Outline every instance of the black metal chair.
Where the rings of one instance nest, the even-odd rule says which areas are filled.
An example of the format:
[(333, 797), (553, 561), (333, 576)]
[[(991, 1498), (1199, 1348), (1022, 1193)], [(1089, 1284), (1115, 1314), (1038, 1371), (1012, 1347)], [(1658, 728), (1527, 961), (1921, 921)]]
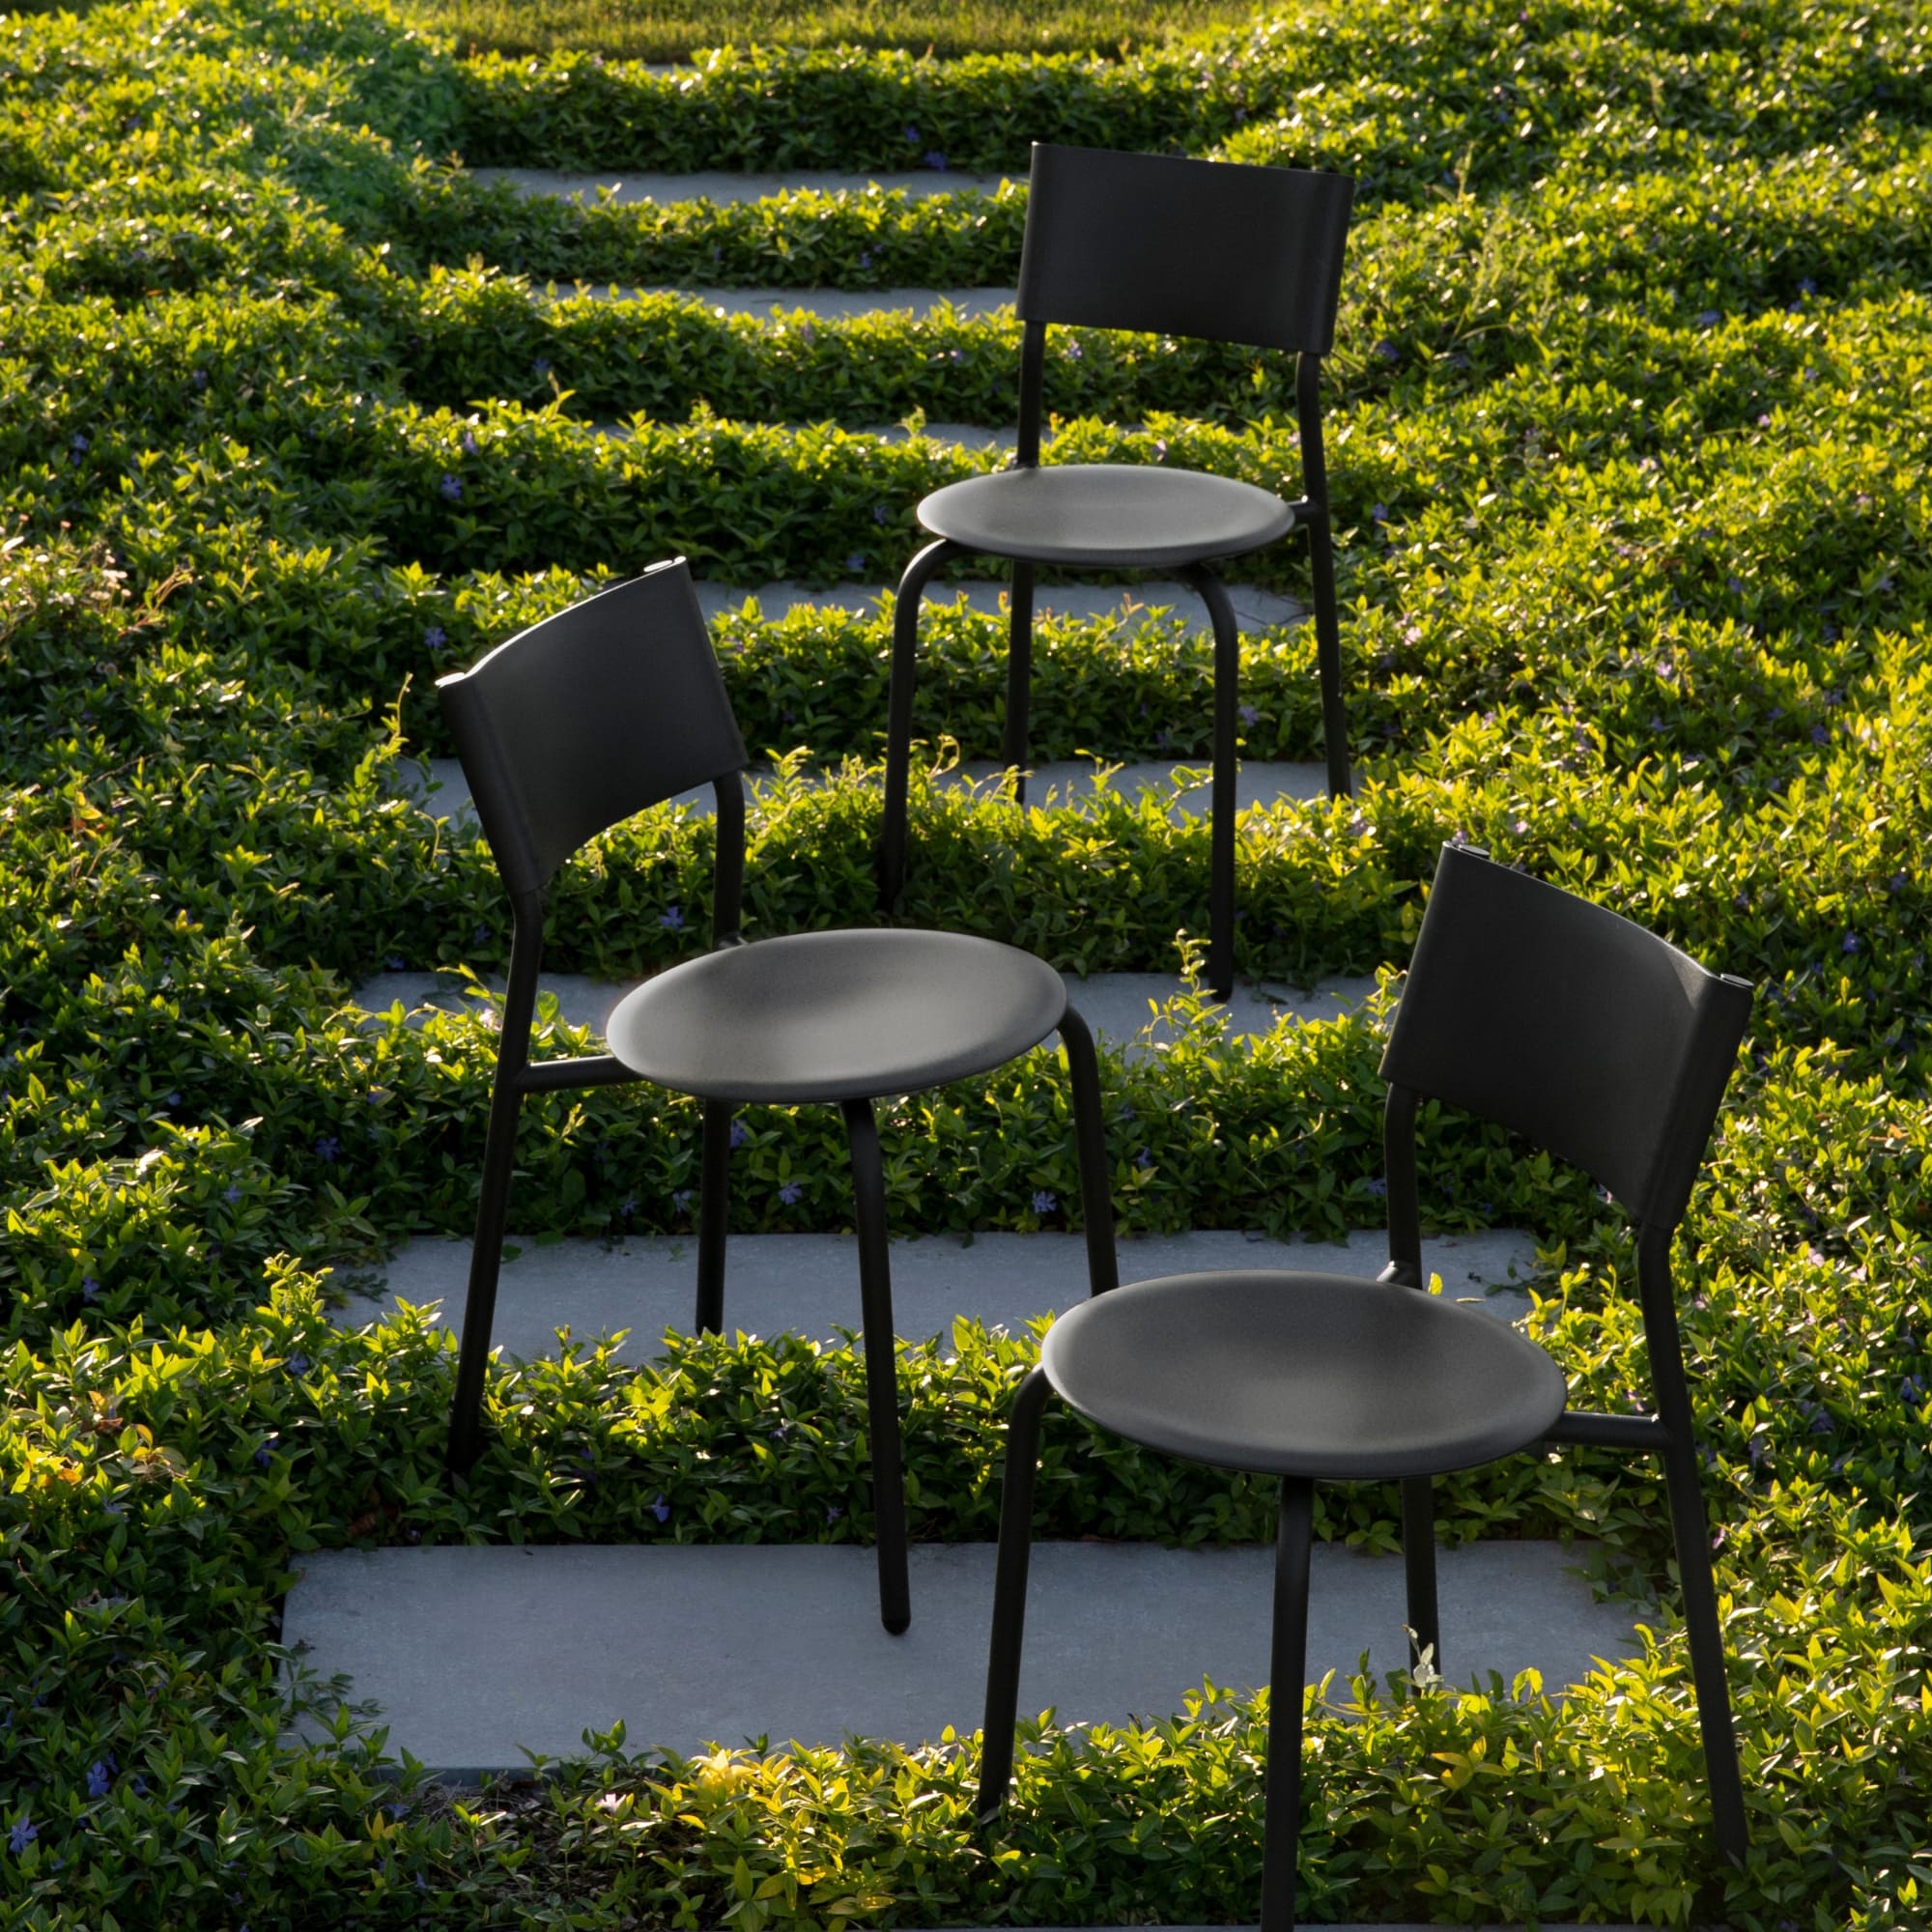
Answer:
[[(1313, 1484), (1319, 1480), (1402, 1480), (1408, 1624), (1439, 1662), (1431, 1478), (1550, 1441), (1658, 1453), (1663, 1461), (1719, 1849), (1741, 1863), (1747, 1832), (1690, 1404), (1678, 1338), (1669, 1255), (1747, 1022), (1752, 992), (1743, 980), (1713, 975), (1640, 926), (1466, 849), (1445, 848), (1383, 1062), (1391, 1263), (1377, 1282), (1299, 1271), (1203, 1273), (1132, 1283), (1074, 1309), (1054, 1324), (1015, 1400), (1007, 1449), (979, 1813), (996, 1819), (1009, 1786), (1039, 1422), (1049, 1389), (1106, 1429), (1198, 1462), (1280, 1476), (1262, 1906), (1263, 1932), (1293, 1926)], [(1491, 1316), (1423, 1293), (1414, 1125), (1420, 1100), (1431, 1097), (1504, 1125), (1595, 1176), (1631, 1214), (1656, 1412), (1642, 1415), (1566, 1412), (1566, 1378), (1545, 1350)]]
[[(696, 1322), (704, 1331), (722, 1324), (732, 1114), (737, 1103), (836, 1103), (843, 1113), (854, 1178), (882, 1622), (896, 1634), (910, 1615), (883, 1167), (871, 1101), (996, 1068), (1058, 1029), (1069, 1062), (1091, 1285), (1096, 1293), (1117, 1280), (1096, 1060), (1092, 1037), (1052, 968), (1022, 951), (967, 935), (890, 929), (813, 932), (746, 944), (739, 927), (745, 851), (744, 750), (685, 563), (678, 558), (537, 624), (437, 687), (513, 909), (513, 934), (448, 1448), (451, 1470), (468, 1471), (480, 1450), (480, 1408), (523, 1096), (645, 1079), (701, 1097), (703, 1104)], [(712, 952), (664, 971), (623, 1000), (609, 1024), (610, 1055), (530, 1063), (528, 1052), (541, 961), (545, 891), (565, 861), (592, 837), (641, 810), (709, 781), (718, 800)]]
[[(895, 909), (904, 887), (917, 619), (923, 591), (942, 565), (972, 553), (1011, 560), (1010, 618), (1003, 761), (1023, 771), (1027, 760), (1034, 593), (1037, 569), (1176, 571), (1207, 603), (1215, 638), (1208, 981), (1225, 999), (1233, 985), (1238, 632), (1234, 608), (1212, 563), (1267, 546), (1298, 527), (1309, 532), (1328, 785), (1338, 796), (1350, 790), (1319, 386), (1321, 358), (1331, 349), (1353, 182), (1340, 175), (1040, 144), (1034, 147), (1016, 307), (1023, 328), (1016, 459), (1008, 469), (941, 488), (917, 505), (920, 524), (936, 537), (905, 569), (895, 605), (879, 876), (881, 910)], [(1156, 465), (1040, 465), (1038, 452), (1047, 325), (1079, 325), (1227, 341), (1294, 353), (1303, 496), (1293, 503), (1239, 480)]]

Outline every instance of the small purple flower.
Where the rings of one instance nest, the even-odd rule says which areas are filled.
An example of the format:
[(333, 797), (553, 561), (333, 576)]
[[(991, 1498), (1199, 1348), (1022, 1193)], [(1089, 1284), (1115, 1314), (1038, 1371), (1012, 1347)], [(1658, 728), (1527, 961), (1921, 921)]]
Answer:
[(83, 434), (76, 432), (71, 436), (70, 442), (70, 448), (76, 455), (84, 453), (91, 447), (90, 440)]
[(1773, 419), (1769, 412), (1761, 412), (1757, 419), (1757, 427), (1767, 427), (1771, 425)]
[(1810, 277), (1801, 278), (1798, 285), (1799, 293), (1803, 296), (1808, 297), (1816, 293), (1816, 284)]
[(1861, 948), (1860, 942), (1856, 934), (1848, 931), (1844, 935), (1841, 941), (1841, 952), (1845, 954), (1854, 954), (1860, 952)]
[(1370, 1179), (1365, 1183), (1366, 1191), (1372, 1196), (1378, 1198), (1385, 1197), (1387, 1193), (1387, 1182), (1385, 1179), (1378, 1177)]
[(826, 1520), (828, 1524), (834, 1523), (840, 1520), (844, 1513), (840, 1506), (829, 1505), (826, 1512)]
[(444, 472), (439, 486), (440, 496), (450, 502), (460, 501), (464, 494), (464, 487), (461, 479), (452, 473)]
[(742, 1120), (734, 1119), (731, 1123), (729, 1138), (729, 1145), (733, 1150), (742, 1147), (748, 1143), (751, 1137), (749, 1130)]
[(917, 146), (921, 138), (921, 129), (915, 125), (907, 124), (904, 129), (904, 138), (908, 145)]
[(257, 1467), (268, 1468), (271, 1463), (273, 1451), (265, 1443), (258, 1447), (254, 1453), (253, 1460)]
[(440, 653), (447, 646), (449, 639), (445, 630), (440, 624), (433, 624), (425, 629), (423, 636), (424, 646), (433, 654)]
[(460, 440), (460, 447), (465, 454), (473, 455), (478, 453), (478, 445), (473, 431), (466, 428)]
[(1707, 328), (1715, 326), (1722, 320), (1721, 312), (1715, 309), (1708, 309), (1699, 313), (1694, 319), (1694, 326), (1701, 328)]
[(668, 1521), (672, 1511), (663, 1494), (659, 1492), (650, 1508), (652, 1514), (661, 1525)]
[(928, 150), (923, 156), (923, 164), (928, 170), (944, 172), (948, 169), (948, 160), (943, 152), (936, 150)]
[(224, 1190), (222, 1198), (225, 1204), (232, 1207), (240, 1202), (242, 1197), (242, 1191), (238, 1183), (230, 1183)]
[(1057, 1198), (1051, 1190), (1038, 1189), (1032, 1193), (1032, 1208), (1035, 1214), (1043, 1216), (1053, 1213), (1057, 1208)]
[(1260, 713), (1257, 707), (1244, 701), (1237, 706), (1237, 713), (1244, 727), (1251, 729), (1260, 722)]
[(1888, 883), (1888, 888), (1890, 893), (1895, 894), (1905, 889), (1910, 882), (1907, 873), (1902, 870), (1893, 874)]
[(674, 931), (680, 931), (684, 928), (685, 921), (679, 906), (673, 901), (660, 917), (660, 926)]
[(1065, 343), (1063, 353), (1066, 359), (1078, 360), (1084, 358), (1084, 347), (1078, 340), (1069, 338)]
[(856, 551), (848, 554), (846, 561), (846, 569), (855, 574), (864, 570), (866, 563), (866, 553)]
[(1926, 1401), (1927, 1385), (1921, 1378), (1916, 1375), (1909, 1375), (1900, 1379), (1899, 1390), (1902, 1400), (1915, 1410)]
[(1829, 728), (1821, 722), (1812, 727), (1810, 734), (1813, 743), (1822, 746), (1828, 743), (1830, 738)]
[(190, 381), (194, 388), (198, 390), (205, 390), (208, 385), (209, 378), (208, 372), (204, 369), (197, 368), (190, 373)]
[(778, 1197), (781, 1203), (786, 1206), (794, 1206), (803, 1198), (803, 1185), (795, 1181), (787, 1181), (780, 1187)]
[(1734, 594), (1741, 594), (1745, 591), (1747, 586), (1742, 579), (1735, 575), (1729, 575), (1727, 579), (1727, 588)]
[(1370, 512), (1372, 522), (1378, 525), (1387, 521), (1388, 512), (1385, 505), (1379, 502), (1373, 505)]
[(110, 1787), (113, 1769), (113, 1760), (111, 1756), (95, 1761), (89, 1768), (86, 1775), (86, 1790), (89, 1798), (98, 1800), (106, 1796)]
[(9, 1850), (16, 1856), (23, 1854), (27, 1848), (39, 1835), (38, 1828), (32, 1823), (27, 1812), (23, 1810), (11, 1828), (9, 1838)]
[(307, 1373), (311, 1363), (305, 1353), (298, 1350), (289, 1357), (286, 1364), (286, 1372), (292, 1378), (298, 1379)]
[(546, 358), (539, 356), (533, 359), (531, 366), (531, 373), (540, 381), (547, 379), (551, 373), (553, 364)]
[(872, 265), (873, 256), (870, 248), (862, 249), (857, 259), (857, 268), (862, 270), (869, 270)]
[(637, 1208), (637, 1197), (633, 1194), (628, 1194), (619, 1205), (619, 1214), (625, 1218), (630, 1218), (634, 1216)]
[(1392, 340), (1384, 339), (1376, 344), (1373, 352), (1378, 359), (1392, 363), (1400, 359), (1400, 350)]
[(1150, 1150), (1143, 1148), (1137, 1154), (1135, 1158), (1135, 1165), (1142, 1170), (1151, 1168), (1153, 1164), (1153, 1158)]
[(872, 514), (875, 524), (884, 525), (889, 521), (890, 513), (886, 505), (882, 503), (874, 506)]
[(674, 1209), (680, 1213), (688, 1209), (694, 1198), (694, 1190), (686, 1188), (674, 1191), (671, 1197), (671, 1202)]
[(340, 1152), (340, 1142), (334, 1135), (324, 1134), (316, 1138), (314, 1148), (316, 1154), (327, 1164), (334, 1163)]
[(96, 1277), (89, 1275), (83, 1278), (81, 1289), (83, 1300), (91, 1304), (99, 1298), (100, 1292), (100, 1285)]

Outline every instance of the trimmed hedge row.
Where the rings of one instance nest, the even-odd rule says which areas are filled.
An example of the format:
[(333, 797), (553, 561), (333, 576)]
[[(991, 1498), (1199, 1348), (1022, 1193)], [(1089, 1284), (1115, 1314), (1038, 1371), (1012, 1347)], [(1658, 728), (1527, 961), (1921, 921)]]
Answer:
[[(877, 172), (925, 167), (1024, 172), (1035, 139), (1146, 151), (1211, 152), (1339, 168), (1357, 175), (1371, 199), (1423, 200), (1444, 177), (1486, 192), (1528, 186), (1557, 153), (1602, 169), (1653, 152), (1665, 130), (1695, 143), (1785, 155), (1856, 133), (1863, 123), (1913, 127), (1932, 104), (1924, 21), (1886, 15), (1830, 37), (1821, 59), (1821, 10), (1850, 28), (1858, 10), (1765, 8), (1715, 41), (1702, 24), (1615, 0), (1565, 9), (1566, 19), (1531, 27), (1518, 9), (1488, 0), (1392, 15), (1261, 21), (1210, 48), (1147, 50), (1131, 61), (974, 54), (944, 62), (903, 52), (723, 46), (690, 66), (653, 73), (640, 64), (559, 51), (542, 59), (488, 55), (459, 70), (459, 141), (469, 164), (644, 170), (821, 168)], [(1632, 128), (1603, 111), (1606, 100), (1641, 91), (1655, 120)]]

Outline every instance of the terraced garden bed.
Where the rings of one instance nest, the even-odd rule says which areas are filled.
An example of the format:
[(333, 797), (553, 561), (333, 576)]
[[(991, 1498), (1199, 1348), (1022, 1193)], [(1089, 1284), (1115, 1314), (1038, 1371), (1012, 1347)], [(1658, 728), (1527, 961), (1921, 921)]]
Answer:
[[(888, 582), (912, 548), (918, 496), (998, 458), (884, 423), (1009, 424), (1015, 330), (1003, 319), (728, 322), (687, 300), (553, 297), (550, 278), (777, 287), (1011, 286), (1025, 194), (854, 195), (663, 209), (531, 202), (455, 165), (1018, 168), (1028, 139), (1112, 137), (1236, 159), (1349, 167), (1362, 182), (1329, 390), (1356, 797), (1274, 807), (1244, 825), (1239, 968), (1256, 976), (1402, 971), (1439, 842), (1467, 838), (1643, 922), (1760, 988), (1749, 1046), (1684, 1239), (1685, 1319), (1755, 1845), (1745, 1871), (1715, 1869), (1660, 1490), (1647, 1466), (1577, 1452), (1445, 1484), (1445, 1531), (1596, 1537), (1620, 1588), (1658, 1592), (1654, 1645), (1553, 1703), (1527, 1682), (1481, 1693), (1363, 1683), (1312, 1721), (1303, 1903), (1328, 1918), (1721, 1920), (1741, 1928), (1922, 1925), (1932, 1878), (1932, 1553), (1926, 1549), (1932, 1325), (1928, 971), (1932, 91), (1923, 23), (1840, 0), (1345, 7), (1239, 23), (1214, 43), (957, 59), (740, 48), (673, 80), (580, 51), (473, 59), (378, 0), (99, 0), (82, 14), (0, 17), (0, 1308), (8, 1350), (0, 1428), (0, 1902), (21, 1926), (1074, 1924), (1244, 1917), (1257, 1889), (1263, 1703), (1214, 1694), (1170, 1724), (1041, 1737), (997, 1844), (970, 1831), (971, 1752), (858, 1742), (845, 1751), (669, 1762), (618, 1737), (527, 1791), (453, 1797), (388, 1760), (380, 1728), (288, 1742), (277, 1606), (301, 1552), (423, 1541), (865, 1541), (845, 1499), (865, 1423), (852, 1350), (706, 1339), (640, 1371), (594, 1346), (495, 1377), (490, 1451), (461, 1487), (440, 1466), (454, 1352), (419, 1320), (341, 1335), (322, 1298), (412, 1234), (468, 1232), (494, 1043), (486, 1002), (414, 1029), (349, 1003), (386, 965), (502, 968), (507, 915), (484, 848), (406, 796), (405, 761), (449, 750), (426, 696), (436, 676), (596, 584), (677, 550), (715, 582)], [(1235, 1048), (1203, 1025), (1151, 1063), (1106, 1062), (1122, 1227), (1374, 1228), (1381, 1005)], [(1205, 830), (1119, 800), (1036, 816), (927, 788), (908, 918), (1001, 934), (1078, 970), (1167, 970), (1204, 916)], [(829, 781), (781, 785), (753, 817), (753, 932), (869, 920), (886, 618), (740, 612), (716, 632), (748, 742)], [(1283, 375), (1235, 352), (1075, 334), (1048, 379), (1058, 455), (1189, 463), (1274, 486), (1296, 468)], [(1546, 1244), (1533, 1328), (1596, 1408), (1642, 1384), (1626, 1237), (1587, 1184), (1471, 1133), (1434, 1141), (1423, 1190), (1443, 1226), (1509, 1220)], [(1065, 1227), (1071, 1161), (1046, 1083), (1021, 1071), (909, 1102), (884, 1123), (898, 1229)], [(632, 1091), (531, 1109), (517, 1194), (528, 1235), (688, 1234), (695, 1113)], [(1176, 627), (1061, 621), (1042, 631), (1037, 755), (1183, 756), (1204, 746), (1206, 649)], [(701, 947), (709, 828), (669, 812), (623, 827), (558, 884), (552, 963), (615, 978)], [(1036, 1342), (971, 1331), (902, 1356), (919, 1537), (985, 1536), (1003, 1409)], [(1165, 1466), (1068, 1427), (1051, 1447), (1056, 1533), (1235, 1542), (1264, 1533), (1254, 1486)], [(838, 1229), (846, 1199), (831, 1132), (753, 1113), (734, 1195), (743, 1230)], [(973, 756), (997, 747), (997, 625), (963, 609), (928, 622), (930, 711)], [(1248, 640), (1246, 754), (1313, 754), (1312, 644), (1291, 626)], [(1390, 1545), (1393, 1498), (1373, 1488), (1325, 1495), (1321, 1534)], [(1295, 592), (1293, 549), (1253, 574)]]

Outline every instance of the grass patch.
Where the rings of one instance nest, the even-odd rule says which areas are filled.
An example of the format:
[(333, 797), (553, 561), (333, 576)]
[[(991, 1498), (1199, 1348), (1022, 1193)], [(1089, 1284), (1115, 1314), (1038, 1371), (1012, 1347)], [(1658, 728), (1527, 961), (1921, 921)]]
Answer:
[(406, 14), (419, 23), (453, 35), (467, 49), (525, 55), (575, 49), (653, 62), (687, 60), (703, 48), (769, 43), (929, 51), (941, 58), (987, 52), (1122, 54), (1238, 24), (1252, 13), (1251, 0), (1166, 0), (1157, 10), (1118, 0), (851, 0), (804, 10), (784, 0), (687, 0), (662, 6), (647, 0), (407, 0)]

